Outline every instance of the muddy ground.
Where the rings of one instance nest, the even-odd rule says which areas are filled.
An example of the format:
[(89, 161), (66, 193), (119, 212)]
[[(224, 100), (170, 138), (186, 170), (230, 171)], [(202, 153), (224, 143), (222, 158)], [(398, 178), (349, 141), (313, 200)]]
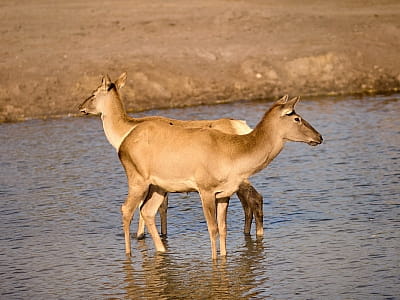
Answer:
[(1, 0), (0, 8), (0, 121), (11, 121), (72, 114), (77, 114), (77, 105), (99, 85), (101, 74), (107, 73), (114, 79), (123, 71), (128, 71), (128, 81), (122, 96), (130, 112), (154, 108), (171, 107), (262, 98), (274, 98), (285, 94), (306, 96), (314, 95), (387, 92), (397, 92), (400, 88), (400, 0), (351, 0), (345, 1), (307, 0), (303, 1), (293, 0), (204, 0), (200, 1), (172, 0), (133, 1), (129, 0), (75, 0), (65, 1), (43, 0)]

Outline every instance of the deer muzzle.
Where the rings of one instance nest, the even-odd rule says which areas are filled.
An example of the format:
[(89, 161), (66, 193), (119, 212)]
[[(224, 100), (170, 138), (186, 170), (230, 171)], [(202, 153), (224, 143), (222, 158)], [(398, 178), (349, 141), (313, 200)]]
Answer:
[(315, 146), (319, 145), (323, 142), (323, 138), (321, 134), (317, 134), (319, 135), (314, 139), (311, 140), (307, 143), (311, 146)]

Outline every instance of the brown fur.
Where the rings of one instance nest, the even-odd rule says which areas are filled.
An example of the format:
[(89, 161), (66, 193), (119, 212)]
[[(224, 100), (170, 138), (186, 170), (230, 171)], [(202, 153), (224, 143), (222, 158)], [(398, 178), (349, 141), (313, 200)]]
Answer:
[[(226, 212), (230, 196), (252, 175), (264, 168), (280, 153), (286, 141), (300, 141), (315, 145), (322, 142), (321, 135), (293, 111), (298, 98), (288, 99), (287, 95), (275, 103), (267, 112), (253, 131), (243, 135), (228, 134), (212, 129), (186, 128), (172, 124), (166, 125), (165, 120), (157, 119), (133, 124), (134, 120), (123, 117), (112, 111), (119, 108), (112, 104), (116, 101), (120, 102), (119, 97), (114, 101), (104, 93), (110, 85), (109, 79), (103, 79), (102, 88), (94, 103), (82, 104), (81, 109), (85, 104), (89, 107), (85, 112), (101, 112), (106, 134), (110, 141), (117, 149), (128, 178), (129, 192), (126, 200), (122, 207), (126, 252), (130, 255), (130, 223), (134, 212), (143, 200), (142, 215), (153, 239), (157, 250), (163, 252), (165, 248), (155, 227), (154, 216), (166, 192), (176, 192), (199, 191), (211, 241), (212, 257), (216, 259), (216, 237), (220, 235), (220, 255), (226, 255)], [(151, 197), (153, 193), (161, 195), (159, 197)], [(117, 79), (116, 86), (120, 85)]]

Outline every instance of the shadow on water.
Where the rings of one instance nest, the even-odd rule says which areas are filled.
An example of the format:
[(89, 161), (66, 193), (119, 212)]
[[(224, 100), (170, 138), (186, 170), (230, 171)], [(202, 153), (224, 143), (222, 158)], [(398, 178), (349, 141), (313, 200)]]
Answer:
[[(197, 193), (169, 195), (167, 254), (157, 255), (150, 237), (132, 243), (133, 256), (126, 260), (121, 224), (120, 207), (127, 193), (126, 177), (115, 152), (107, 142), (99, 118), (71, 118), (0, 125), (1, 150), (0, 155), (0, 293), (1, 299), (228, 299), (396, 299), (400, 293), (400, 181), (400, 105), (400, 95), (370, 97), (303, 98), (296, 110), (324, 135), (324, 144), (314, 148), (300, 143), (289, 143), (267, 169), (252, 177), (251, 181), (264, 198), (264, 239), (257, 239), (243, 234), (244, 216), (239, 200), (233, 196), (228, 213), (227, 259), (212, 263), (210, 256), (209, 236)], [(271, 103), (260, 101), (145, 112), (136, 115), (161, 115), (183, 119), (209, 119), (227, 117), (246, 120), (253, 127)], [(134, 233), (138, 216), (131, 225)]]

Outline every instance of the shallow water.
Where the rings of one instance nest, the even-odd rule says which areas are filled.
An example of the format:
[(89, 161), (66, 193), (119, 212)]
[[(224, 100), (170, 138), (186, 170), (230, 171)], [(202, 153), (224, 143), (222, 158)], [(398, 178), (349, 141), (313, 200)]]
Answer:
[[(264, 198), (264, 239), (256, 239), (252, 229), (252, 236), (243, 236), (244, 215), (236, 195), (232, 198), (228, 215), (228, 258), (212, 263), (208, 233), (197, 194), (174, 194), (169, 197), (167, 254), (157, 255), (150, 237), (132, 243), (133, 258), (126, 260), (119, 209), (127, 192), (126, 178), (116, 154), (105, 138), (99, 118), (71, 118), (0, 125), (1, 146), (0, 175), (0, 299), (71, 299), (76, 298), (99, 299), (381, 299), (397, 299), (400, 294), (400, 118), (400, 94), (391, 96), (302, 99), (296, 110), (326, 138), (324, 144), (315, 148), (297, 143), (288, 143), (283, 151), (269, 167), (253, 177), (252, 182)], [(232, 104), (146, 112), (139, 115), (159, 114), (182, 119), (209, 119), (228, 117), (244, 119), (253, 127), (271, 103), (264, 102), (240, 102)]]

